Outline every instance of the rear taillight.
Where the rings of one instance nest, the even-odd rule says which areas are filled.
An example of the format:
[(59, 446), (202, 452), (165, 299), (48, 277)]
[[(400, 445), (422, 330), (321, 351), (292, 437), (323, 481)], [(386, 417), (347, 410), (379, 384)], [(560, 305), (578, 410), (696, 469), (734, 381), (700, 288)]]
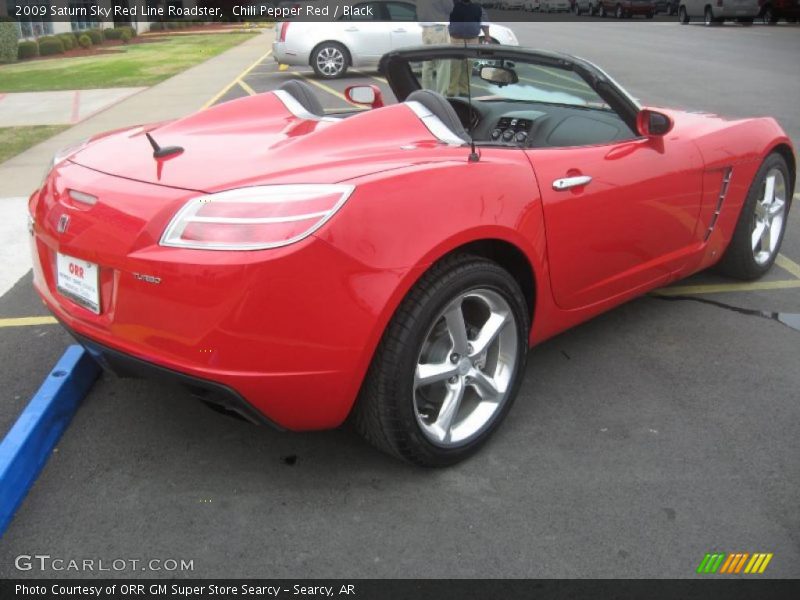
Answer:
[(161, 239), (161, 245), (196, 249), (219, 250), (260, 250), (285, 246), (300, 241), (318, 229), (342, 207), (355, 187), (346, 185), (299, 184), (249, 187), (195, 198), (186, 203), (172, 219)]
[(283, 22), (281, 25), (279, 36), (279, 40), (280, 42), (284, 42), (286, 41), (286, 37), (290, 23), (291, 22)]

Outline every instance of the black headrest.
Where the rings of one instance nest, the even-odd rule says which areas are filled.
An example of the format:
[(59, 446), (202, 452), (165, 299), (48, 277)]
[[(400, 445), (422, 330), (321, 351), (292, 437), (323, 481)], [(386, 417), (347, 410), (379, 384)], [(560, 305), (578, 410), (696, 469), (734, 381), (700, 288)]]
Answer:
[(278, 88), (285, 91), (293, 96), (308, 112), (321, 117), (326, 114), (319, 100), (316, 96), (311, 86), (306, 82), (298, 80), (291, 80), (284, 83)]
[(435, 115), (458, 137), (468, 142), (470, 138), (453, 107), (450, 103), (443, 95), (431, 90), (421, 89), (413, 92), (406, 98), (406, 102), (416, 101), (426, 107), (429, 111)]

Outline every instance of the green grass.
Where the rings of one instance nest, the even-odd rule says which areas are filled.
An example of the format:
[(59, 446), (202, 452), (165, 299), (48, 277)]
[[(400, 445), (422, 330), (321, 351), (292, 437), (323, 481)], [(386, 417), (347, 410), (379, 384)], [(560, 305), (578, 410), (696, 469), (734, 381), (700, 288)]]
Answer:
[(255, 35), (248, 33), (222, 33), (218, 34), (185, 35), (163, 38), (148, 43), (114, 47), (120, 52), (93, 56), (30, 61), (0, 66), (0, 92), (23, 92), (78, 89), (151, 86), (173, 75), (223, 52)]
[(0, 128), (0, 163), (20, 153), (34, 145), (68, 128), (68, 125), (56, 125), (52, 126), (28, 126)]

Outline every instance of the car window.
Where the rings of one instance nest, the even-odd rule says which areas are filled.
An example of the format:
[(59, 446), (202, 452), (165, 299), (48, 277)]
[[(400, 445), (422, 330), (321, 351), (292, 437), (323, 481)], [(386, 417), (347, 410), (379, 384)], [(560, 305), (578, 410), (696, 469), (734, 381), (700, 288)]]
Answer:
[(389, 17), (392, 21), (416, 21), (417, 19), (415, 5), (401, 2), (388, 2), (386, 5), (388, 11)]
[(603, 109), (611, 109), (604, 100), (577, 74), (568, 70), (526, 63), (514, 62), (512, 68), (519, 78), (517, 83), (501, 86), (481, 80), (478, 76), (475, 84), (479, 91), (489, 92), (493, 96), (497, 96), (507, 100), (540, 102)]
[[(608, 110), (609, 106), (586, 81), (577, 74), (569, 70), (518, 61), (504, 60), (465, 60), (466, 69), (471, 75), (470, 81), (474, 97), (488, 100), (529, 101)], [(501, 85), (480, 78), (481, 68), (497, 66), (509, 69), (515, 74), (517, 82)], [(451, 67), (450, 84), (446, 86), (434, 79), (419, 78), (420, 87), (449, 91), (444, 95), (457, 96), (466, 96), (466, 80), (457, 85), (453, 80)], [(427, 62), (431, 63), (428, 68), (421, 68), (416, 71), (420, 76), (423, 72), (436, 70), (438, 61), (423, 61), (422, 66)], [(449, 61), (453, 64), (457, 61)]]

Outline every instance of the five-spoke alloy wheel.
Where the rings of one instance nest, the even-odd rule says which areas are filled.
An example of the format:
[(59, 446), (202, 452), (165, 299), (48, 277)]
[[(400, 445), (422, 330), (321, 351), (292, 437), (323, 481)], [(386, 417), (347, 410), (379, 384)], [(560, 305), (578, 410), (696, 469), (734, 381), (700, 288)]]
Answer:
[(434, 321), (420, 352), (414, 380), (414, 406), (416, 419), (423, 433), (433, 444), (445, 447), (455, 447), (467, 443), (478, 436), (493, 420), (507, 398), (509, 385), (516, 366), (518, 340), (512, 309), (501, 295), (489, 289), (477, 289), (462, 293), (454, 299)]
[(786, 178), (779, 168), (775, 167), (767, 172), (760, 190), (759, 197), (756, 201), (754, 210), (751, 240), (754, 258), (755, 262), (760, 265), (768, 264), (774, 257), (782, 234), (785, 219), (787, 194)]
[(717, 268), (723, 274), (740, 279), (755, 279), (765, 274), (772, 265), (779, 251), (785, 230), (789, 210), (791, 205), (793, 181), (784, 158), (779, 153), (772, 153), (764, 161), (755, 175), (739, 217), (734, 235)]
[(523, 376), (530, 328), (528, 303), (516, 279), (494, 261), (467, 254), (456, 254), (443, 259), (432, 267), (411, 290), (396, 312), (383, 336), (363, 385), (352, 419), (357, 429), (372, 443), (386, 452), (423, 466), (446, 466), (466, 458), (486, 441), (508, 412)]

